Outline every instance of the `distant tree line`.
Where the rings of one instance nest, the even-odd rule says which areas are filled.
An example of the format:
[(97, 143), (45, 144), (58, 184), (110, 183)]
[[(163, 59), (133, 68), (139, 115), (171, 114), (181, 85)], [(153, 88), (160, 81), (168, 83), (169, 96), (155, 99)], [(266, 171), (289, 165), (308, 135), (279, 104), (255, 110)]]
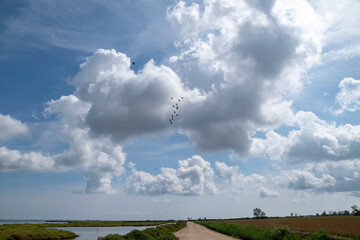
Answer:
[(347, 210), (339, 211), (329, 211), (328, 213), (325, 211), (324, 210), (321, 214), (317, 213), (316, 216), (346, 216), (351, 215), (360, 216), (360, 210), (357, 205), (352, 205), (354, 206), (351, 206), (352, 211), (351, 212)]

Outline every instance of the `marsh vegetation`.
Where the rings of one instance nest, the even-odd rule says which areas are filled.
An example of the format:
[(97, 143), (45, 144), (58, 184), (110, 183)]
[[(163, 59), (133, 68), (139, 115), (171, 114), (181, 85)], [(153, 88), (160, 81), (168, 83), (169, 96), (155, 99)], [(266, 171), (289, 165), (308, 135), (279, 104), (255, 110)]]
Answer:
[(78, 236), (74, 233), (68, 231), (53, 229), (49, 229), (41, 224), (6, 224), (4, 225), (0, 225), (0, 239), (5, 240), (38, 240), (47, 239), (51, 240), (56, 239), (60, 240), (61, 239), (73, 239)]
[(177, 240), (178, 238), (173, 235), (173, 233), (185, 227), (186, 225), (186, 221), (180, 221), (176, 223), (162, 225), (158, 226), (155, 228), (148, 228), (142, 231), (136, 230), (134, 230), (127, 234), (123, 236), (121, 236), (117, 234), (111, 234), (104, 237), (100, 237), (99, 240)]

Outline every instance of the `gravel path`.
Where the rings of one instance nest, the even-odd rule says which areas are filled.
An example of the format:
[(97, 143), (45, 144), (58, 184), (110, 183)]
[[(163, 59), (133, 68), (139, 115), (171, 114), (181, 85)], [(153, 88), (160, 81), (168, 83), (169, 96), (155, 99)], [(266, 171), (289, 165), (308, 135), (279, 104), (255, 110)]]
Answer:
[(233, 238), (211, 230), (205, 227), (195, 223), (191, 222), (187, 222), (187, 223), (186, 227), (173, 234), (181, 240), (234, 240), (234, 238)]

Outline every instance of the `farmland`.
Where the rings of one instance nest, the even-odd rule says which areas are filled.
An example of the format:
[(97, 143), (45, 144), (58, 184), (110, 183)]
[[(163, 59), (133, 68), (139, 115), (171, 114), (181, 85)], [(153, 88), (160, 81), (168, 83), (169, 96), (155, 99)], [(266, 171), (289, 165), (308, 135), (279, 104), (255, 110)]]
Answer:
[(349, 237), (355, 237), (360, 238), (360, 216), (328, 216), (326, 217), (309, 217), (287, 218), (276, 218), (254, 219), (242, 219), (220, 220), (219, 221), (228, 223), (246, 225), (250, 225), (261, 228), (266, 228), (270, 226), (287, 227), (292, 231), (309, 232), (314, 232), (325, 231), (330, 234)]

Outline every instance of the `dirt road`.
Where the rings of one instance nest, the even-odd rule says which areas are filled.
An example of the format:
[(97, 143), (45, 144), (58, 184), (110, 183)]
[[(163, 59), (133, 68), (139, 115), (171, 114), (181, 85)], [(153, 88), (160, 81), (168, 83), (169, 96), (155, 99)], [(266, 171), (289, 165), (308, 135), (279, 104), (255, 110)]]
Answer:
[(234, 240), (234, 238), (233, 238), (211, 230), (198, 224), (191, 222), (187, 222), (187, 223), (186, 227), (173, 234), (181, 240)]

